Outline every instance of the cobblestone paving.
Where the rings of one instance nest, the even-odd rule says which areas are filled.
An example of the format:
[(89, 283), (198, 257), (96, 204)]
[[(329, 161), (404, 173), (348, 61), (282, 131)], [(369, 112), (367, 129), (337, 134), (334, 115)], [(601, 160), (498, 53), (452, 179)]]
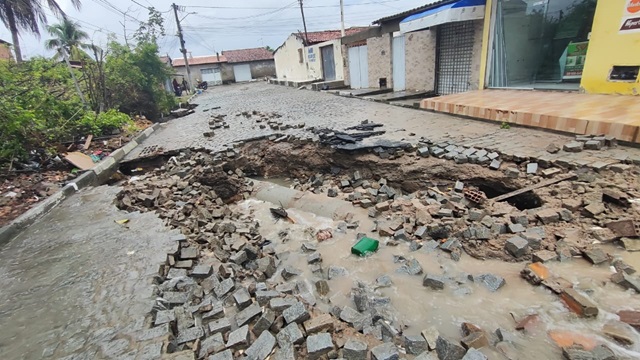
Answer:
[[(601, 167), (618, 162), (640, 162), (640, 149), (623, 146), (611, 149), (598, 151), (586, 150), (579, 153), (569, 153), (562, 151), (556, 154), (549, 154), (545, 149), (551, 142), (561, 146), (573, 140), (573, 136), (520, 127), (502, 130), (498, 124), (441, 114), (330, 94), (261, 83), (213, 87), (194, 101), (201, 104), (192, 115), (170, 121), (145, 141), (144, 145), (133, 151), (126, 159), (136, 158), (145, 147), (154, 145), (161, 146), (167, 151), (191, 147), (199, 147), (215, 151), (223, 150), (228, 144), (274, 133), (270, 128), (261, 129), (252, 121), (234, 115), (243, 111), (277, 112), (282, 115), (281, 121), (292, 125), (303, 123), (308, 127), (326, 127), (340, 130), (367, 120), (385, 124), (383, 139), (417, 142), (422, 136), (438, 143), (446, 142), (468, 147), (472, 146), (499, 152), (506, 156), (526, 159), (533, 158), (551, 163), (558, 162), (564, 165)], [(230, 129), (216, 129), (214, 137), (206, 138), (202, 134), (209, 130), (208, 121), (211, 114), (226, 114)], [(311, 136), (309, 132), (303, 129), (291, 129), (277, 133)], [(221, 108), (204, 111), (217, 106)]]

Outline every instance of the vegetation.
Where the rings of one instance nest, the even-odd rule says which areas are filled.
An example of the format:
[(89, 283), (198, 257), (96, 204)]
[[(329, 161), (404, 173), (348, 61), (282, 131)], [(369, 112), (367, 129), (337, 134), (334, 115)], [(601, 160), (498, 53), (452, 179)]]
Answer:
[[(24, 158), (34, 151), (54, 153), (59, 144), (90, 134), (97, 136), (107, 134), (132, 124), (130, 115), (144, 115), (150, 119), (158, 119), (175, 107), (176, 101), (172, 93), (166, 91), (163, 85), (172, 71), (159, 59), (156, 41), (159, 35), (163, 34), (162, 20), (154, 9), (150, 9), (150, 18), (136, 33), (137, 44), (133, 47), (121, 44), (112, 39), (104, 50), (87, 42), (88, 36), (77, 24), (67, 19), (47, 28), (54, 37), (45, 43), (48, 48), (57, 50), (53, 59), (35, 58), (22, 62), (0, 61), (0, 163), (17, 158)], [(7, 10), (23, 3), (0, 0), (0, 18), (5, 22)], [(72, 67), (69, 59), (80, 65)], [(39, 1), (24, 2), (39, 5)]]

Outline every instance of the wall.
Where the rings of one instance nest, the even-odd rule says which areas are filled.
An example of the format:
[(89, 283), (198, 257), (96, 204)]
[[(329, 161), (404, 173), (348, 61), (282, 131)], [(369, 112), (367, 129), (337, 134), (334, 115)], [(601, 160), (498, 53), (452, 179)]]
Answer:
[(483, 48), (483, 40), (484, 20), (474, 20), (474, 43), (472, 52), (473, 56), (472, 61), (470, 81), (470, 90), (477, 90), (481, 88), (481, 75), (482, 73), (481, 69), (483, 61), (482, 62)]
[(257, 61), (249, 62), (251, 73), (253, 79), (260, 79), (266, 77), (275, 77), (276, 73), (275, 62), (272, 60), (263, 60), (261, 61)]
[(391, 53), (391, 35), (388, 33), (379, 37), (371, 38), (367, 40), (368, 71), (369, 85), (370, 88), (379, 88), (379, 78), (387, 78), (387, 87), (391, 88), (393, 85), (392, 80)]
[[(337, 81), (344, 80), (344, 73), (345, 64), (342, 50), (341, 39), (337, 39), (313, 45), (307, 48), (306, 51), (311, 47), (316, 55), (316, 62), (309, 62), (309, 72), (312, 78), (323, 78), (321, 48), (327, 46), (332, 46), (334, 54), (334, 64), (336, 76), (335, 80)], [(307, 56), (307, 60), (309, 60)]]
[[(192, 79), (194, 83), (199, 79), (201, 80), (202, 78), (201, 70), (204, 69), (220, 67), (221, 69), (221, 75), (223, 83), (230, 83), (235, 81), (232, 65), (225, 63), (220, 63), (218, 64), (213, 64), (191, 65), (190, 68)], [(186, 67), (179, 66), (181, 67), (174, 67), (176, 73), (182, 75), (187, 79)], [(182, 81), (182, 77), (176, 77), (180, 83)]]
[[(302, 64), (299, 60), (298, 49), (303, 49), (303, 44), (295, 35), (290, 35), (282, 46), (275, 51), (274, 58), (277, 78), (281, 80), (298, 81), (308, 80), (307, 67), (303, 60)], [(306, 59), (306, 55), (303, 50), (303, 58)]]
[(10, 46), (8, 44), (2, 43), (0, 45), (0, 60), (9, 60), (13, 59), (13, 57)]
[[(608, 80), (611, 69), (615, 65), (640, 66), (640, 32), (626, 33), (619, 33), (625, 11), (627, 0), (598, 1), (581, 84), (582, 89), (588, 93), (640, 95), (640, 81), (630, 82), (612, 81)], [(640, 13), (636, 13), (636, 17), (640, 17)]]
[(343, 68), (343, 72), (344, 82), (345, 86), (350, 86), (349, 64), (348, 47), (347, 45), (342, 45), (341, 48), (344, 64)]
[(436, 54), (436, 33), (435, 28), (405, 34), (405, 54), (406, 76), (406, 90), (435, 90), (435, 76)]

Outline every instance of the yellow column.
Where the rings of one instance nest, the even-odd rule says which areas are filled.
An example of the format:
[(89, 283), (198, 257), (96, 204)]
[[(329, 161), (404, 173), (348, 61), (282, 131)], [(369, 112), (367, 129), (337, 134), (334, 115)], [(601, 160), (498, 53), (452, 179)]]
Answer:
[(490, 26), (491, 22), (492, 10), (493, 1), (498, 1), (496, 0), (487, 0), (485, 7), (485, 13), (483, 30), (482, 43), (482, 47), (481, 54), (479, 88), (480, 90), (484, 89), (486, 85), (485, 82), (486, 75), (488, 62), (488, 54), (490, 46), (489, 42), (490, 34)]

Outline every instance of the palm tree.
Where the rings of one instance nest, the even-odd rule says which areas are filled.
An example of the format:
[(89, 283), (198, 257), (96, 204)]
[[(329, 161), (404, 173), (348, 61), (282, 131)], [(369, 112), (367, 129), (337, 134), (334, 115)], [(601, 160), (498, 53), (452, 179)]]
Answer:
[[(0, 0), (0, 19), (12, 34), (12, 39), (17, 63), (22, 61), (22, 55), (19, 38), (19, 34), (23, 29), (38, 36), (40, 35), (39, 24), (46, 24), (47, 20), (43, 5), (46, 5), (52, 11), (54, 15), (65, 17), (65, 13), (55, 0)], [(81, 5), (80, 0), (71, 0), (72, 5), (78, 10)]]
[(55, 58), (63, 58), (65, 53), (69, 56), (71, 60), (79, 60), (82, 56), (81, 49), (91, 49), (91, 46), (83, 42), (89, 39), (89, 35), (85, 31), (81, 30), (78, 24), (64, 17), (61, 23), (53, 25), (47, 27), (48, 32), (55, 38), (49, 39), (45, 42), (45, 48), (52, 50), (56, 50)]
[(82, 41), (89, 39), (88, 34), (82, 30), (78, 24), (64, 17), (61, 23), (53, 25), (47, 27), (48, 32), (55, 37), (46, 41), (45, 46), (47, 49), (56, 50), (56, 58), (62, 57), (67, 65), (79, 96), (84, 106), (86, 107), (86, 102), (70, 63), (69, 58), (74, 59), (82, 59), (82, 51), (79, 49), (92, 49), (92, 45), (87, 44)]

